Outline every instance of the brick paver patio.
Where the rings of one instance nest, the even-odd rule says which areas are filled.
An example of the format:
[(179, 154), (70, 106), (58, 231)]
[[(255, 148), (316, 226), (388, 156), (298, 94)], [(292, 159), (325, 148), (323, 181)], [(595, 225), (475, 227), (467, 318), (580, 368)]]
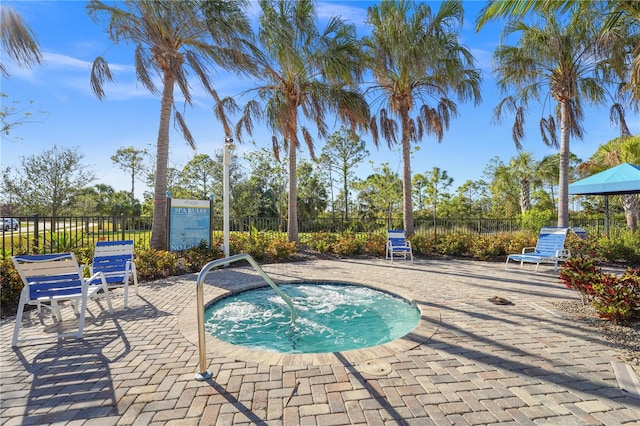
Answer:
[[(194, 334), (196, 274), (142, 284), (139, 297), (130, 293), (128, 309), (122, 307), (122, 298), (114, 298), (114, 317), (91, 301), (84, 339), (49, 340), (10, 347), (14, 321), (3, 321), (0, 327), (0, 425), (60, 424), (77, 425), (199, 425), (341, 425), (345, 424), (470, 425), (504, 424), (525, 425), (597, 425), (640, 424), (640, 401), (621, 393), (611, 363), (618, 355), (594, 330), (574, 322), (556, 308), (553, 301), (577, 299), (577, 295), (561, 286), (550, 267), (541, 267), (541, 273), (505, 271), (500, 263), (418, 259), (415, 263), (366, 259), (326, 260), (267, 265), (263, 268), (275, 281), (322, 280), (363, 283), (398, 293), (415, 301), (423, 313), (421, 325), (403, 341), (365, 350), (323, 355), (280, 355), (232, 347), (207, 336), (207, 362), (214, 379), (200, 383), (193, 378), (198, 369), (199, 352)], [(234, 267), (211, 272), (204, 287), (206, 301), (226, 292), (263, 283), (250, 267)], [(43, 331), (33, 310), (26, 330)], [(514, 305), (496, 305), (487, 300), (495, 295), (510, 300)]]

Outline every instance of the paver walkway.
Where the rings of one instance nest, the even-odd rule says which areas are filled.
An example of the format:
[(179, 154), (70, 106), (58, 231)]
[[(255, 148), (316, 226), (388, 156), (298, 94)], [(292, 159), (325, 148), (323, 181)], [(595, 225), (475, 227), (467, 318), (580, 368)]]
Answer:
[[(188, 425), (338, 425), (349, 424), (466, 425), (507, 424), (530, 425), (597, 425), (640, 424), (640, 400), (625, 396), (618, 387), (611, 363), (618, 355), (594, 330), (575, 323), (556, 309), (552, 302), (578, 298), (573, 292), (563, 288), (549, 267), (536, 274), (503, 270), (502, 264), (452, 260), (385, 261), (349, 259), (266, 265), (265, 270), (276, 282), (306, 280), (329, 280), (371, 284), (412, 298), (422, 310), (424, 327), (407, 338), (416, 343), (409, 347), (389, 345), (367, 351), (334, 354), (332, 358), (301, 355), (286, 359), (255, 351), (215, 351), (215, 339), (208, 338), (207, 362), (215, 379), (203, 382), (194, 381), (200, 355), (192, 337), (195, 311), (196, 274), (142, 284), (139, 297), (129, 294), (129, 309), (122, 308), (122, 298), (114, 299), (115, 317), (100, 309), (93, 301), (88, 305), (94, 321), (86, 326), (84, 338), (46, 341), (10, 348), (13, 320), (0, 323), (0, 424), (5, 426), (34, 424), (105, 425), (151, 424)], [(225, 289), (236, 289), (261, 283), (261, 278), (247, 266), (212, 271), (204, 287), (206, 301)], [(495, 295), (514, 302), (503, 307), (487, 300)]]

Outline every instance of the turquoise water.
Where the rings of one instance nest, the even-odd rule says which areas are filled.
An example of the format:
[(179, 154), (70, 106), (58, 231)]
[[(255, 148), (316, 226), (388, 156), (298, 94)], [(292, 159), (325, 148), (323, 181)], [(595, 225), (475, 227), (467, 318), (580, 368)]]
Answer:
[(282, 353), (318, 353), (342, 351), (368, 347), (386, 343), (406, 335), (417, 325), (420, 315), (418, 308), (404, 299), (381, 291), (362, 286), (340, 283), (306, 282), (279, 285), (280, 289), (291, 298), (298, 316), (292, 327), (289, 307), (269, 286), (236, 294), (220, 300), (209, 306), (205, 312), (205, 328), (212, 335), (226, 342), (251, 348)]

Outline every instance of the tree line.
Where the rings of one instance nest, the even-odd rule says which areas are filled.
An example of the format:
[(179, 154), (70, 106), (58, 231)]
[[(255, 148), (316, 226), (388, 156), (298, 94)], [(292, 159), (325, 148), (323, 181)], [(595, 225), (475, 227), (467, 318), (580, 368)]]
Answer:
[[(103, 183), (91, 184), (96, 180), (79, 149), (55, 147), (40, 154), (25, 158), (21, 167), (14, 170), (5, 169), (1, 180), (8, 193), (1, 201), (4, 216), (30, 216), (36, 214), (43, 216), (151, 216), (153, 212), (153, 160), (148, 152), (131, 147), (118, 149), (110, 160), (131, 177), (131, 191), (118, 191)], [(437, 167), (414, 175), (412, 181), (412, 197), (415, 219), (478, 218), (495, 218), (534, 217), (547, 224), (556, 213), (559, 154), (537, 159), (529, 152), (521, 152), (506, 162), (496, 156), (485, 166), (482, 179), (466, 181), (453, 190), (454, 177)], [(363, 178), (357, 178), (356, 168), (367, 160), (369, 154), (363, 140), (343, 127), (331, 135), (316, 161), (304, 159), (297, 163), (297, 203), (300, 222), (328, 218), (345, 223), (353, 220), (389, 223), (402, 215), (402, 178), (386, 163), (374, 165), (372, 174)], [(277, 160), (267, 148), (256, 149), (239, 156), (232, 154), (229, 174), (230, 182), (230, 213), (232, 217), (286, 218), (288, 198), (287, 158)], [(223, 153), (218, 151), (213, 158), (205, 154), (197, 154), (185, 164), (169, 167), (167, 187), (172, 198), (201, 199), (213, 198), (214, 215), (222, 215)], [(572, 180), (623, 162), (640, 162), (640, 136), (626, 138), (617, 138), (599, 147), (589, 160), (582, 161), (572, 154), (570, 165)], [(611, 211), (625, 214), (628, 227), (636, 231), (638, 215), (637, 205), (622, 197), (611, 197)], [(602, 197), (576, 197), (580, 213), (584, 218), (602, 214)], [(142, 202), (135, 197), (136, 181), (146, 187)]]

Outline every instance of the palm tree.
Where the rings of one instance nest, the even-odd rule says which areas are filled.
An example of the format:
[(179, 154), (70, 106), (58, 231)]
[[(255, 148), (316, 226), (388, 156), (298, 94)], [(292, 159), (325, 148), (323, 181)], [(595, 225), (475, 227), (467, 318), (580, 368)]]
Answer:
[[(22, 21), (21, 17), (8, 7), (2, 6), (0, 9), (0, 40), (3, 56), (6, 57), (27, 68), (40, 63), (42, 57), (36, 36), (29, 26)], [(3, 60), (0, 64), (0, 74), (6, 77), (10, 76)]]
[[(501, 90), (507, 95), (494, 110), (498, 123), (507, 110), (515, 115), (512, 133), (516, 146), (519, 150), (524, 137), (525, 112), (531, 101), (543, 99), (545, 103), (552, 99), (557, 102), (556, 112), (540, 120), (541, 135), (545, 145), (559, 147), (560, 157), (558, 207), (558, 226), (568, 227), (568, 199), (570, 135), (582, 139), (583, 102), (601, 105), (608, 99), (607, 89), (612, 86), (609, 81), (599, 78), (598, 71), (608, 57), (609, 50), (606, 44), (595, 44), (598, 38), (597, 11), (592, 7), (579, 9), (570, 16), (566, 25), (561, 24), (555, 15), (544, 12), (536, 15), (539, 19), (531, 25), (521, 21), (511, 21), (505, 26), (504, 37), (519, 33), (520, 38), (516, 46), (500, 45), (494, 53), (495, 70)], [(559, 121), (560, 139), (558, 144), (556, 132), (556, 116)], [(623, 108), (612, 100), (612, 111), (619, 111)], [(625, 128), (623, 113), (619, 115), (621, 126)]]
[(522, 214), (531, 208), (531, 187), (540, 184), (540, 180), (537, 174), (539, 164), (533, 157), (533, 153), (521, 151), (517, 156), (511, 159), (508, 166), (510, 175), (519, 182), (520, 190), (520, 195), (519, 202)]
[(288, 151), (289, 196), (288, 207), (288, 239), (298, 243), (297, 198), (297, 152), (300, 147), (299, 132), (301, 133), (313, 159), (315, 159), (313, 138), (308, 128), (302, 124), (303, 120), (316, 126), (319, 138), (329, 136), (326, 121), (328, 114), (335, 114), (354, 129), (366, 125), (369, 115), (367, 103), (355, 84), (360, 80), (359, 46), (356, 40), (355, 26), (346, 24), (338, 18), (331, 18), (324, 29), (319, 30), (316, 21), (316, 13), (312, 0), (282, 0), (276, 1), (260, 0), (262, 12), (258, 37), (259, 47), (254, 51), (253, 60), (256, 68), (254, 74), (257, 86), (246, 93), (256, 92), (258, 98), (249, 101), (236, 128), (236, 136), (240, 141), (243, 130), (251, 135), (255, 120), (264, 121), (273, 134), (272, 140), (274, 153), (278, 160), (281, 148)]
[[(623, 62), (615, 65), (626, 65), (626, 83), (623, 88), (631, 94), (632, 100), (637, 109), (640, 103), (640, 3), (636, 0), (608, 0), (602, 3), (604, 9), (594, 18), (600, 23), (605, 16), (604, 23), (601, 27), (601, 36), (606, 39), (612, 35), (625, 38), (620, 46), (623, 50), (618, 58)], [(476, 31), (480, 30), (487, 22), (501, 18), (523, 19), (528, 13), (536, 11), (541, 12), (564, 12), (591, 7), (590, 2), (579, 0), (560, 0), (556, 1), (542, 0), (503, 0), (497, 1), (493, 0), (488, 2), (479, 14), (476, 20)]]
[[(195, 149), (195, 143), (182, 116), (174, 107), (174, 89), (177, 84), (187, 104), (191, 104), (192, 98), (187, 78), (191, 70), (207, 91), (212, 94), (217, 105), (219, 100), (209, 78), (209, 67), (217, 65), (230, 68), (243, 66), (238, 62), (241, 37), (250, 34), (250, 26), (240, 9), (241, 1), (125, 1), (122, 8), (96, 0), (92, 0), (88, 7), (89, 14), (96, 20), (100, 16), (107, 15), (110, 40), (117, 44), (122, 42), (135, 44), (135, 64), (137, 77), (141, 84), (155, 95), (160, 92), (152, 80), (152, 73), (158, 74), (163, 83), (157, 144), (151, 248), (166, 249), (166, 201), (169, 140), (169, 127), (172, 109), (175, 109), (175, 118), (189, 145)], [(94, 60), (91, 75), (91, 87), (100, 100), (105, 97), (104, 83), (113, 79), (108, 63), (101, 55)]]
[[(582, 166), (583, 170), (588, 170), (589, 174), (594, 174), (623, 163), (640, 164), (640, 136), (635, 136), (631, 137), (623, 137), (617, 138), (599, 146), (597, 150), (587, 163)], [(623, 209), (624, 209), (628, 228), (633, 232), (637, 231), (638, 225), (638, 194), (622, 194)]]
[[(479, 88), (481, 78), (478, 70), (473, 68), (474, 60), (469, 50), (459, 43), (458, 34), (452, 29), (462, 24), (463, 10), (461, 1), (444, 1), (435, 15), (427, 5), (407, 0), (385, 1), (368, 9), (368, 19), (373, 28), (371, 36), (364, 38), (365, 54), (375, 80), (369, 89), (377, 103), (384, 103), (370, 122), (374, 144), (379, 145), (380, 136), (390, 145), (401, 144), (403, 167), (403, 213), (404, 229), (407, 236), (414, 235), (410, 157), (411, 145), (419, 143), (426, 134), (434, 135), (440, 143), (452, 117), (457, 115), (457, 107), (450, 95), (456, 95), (461, 102), (473, 99), (477, 104), (481, 99)], [(402, 132), (398, 139), (398, 128)]]

